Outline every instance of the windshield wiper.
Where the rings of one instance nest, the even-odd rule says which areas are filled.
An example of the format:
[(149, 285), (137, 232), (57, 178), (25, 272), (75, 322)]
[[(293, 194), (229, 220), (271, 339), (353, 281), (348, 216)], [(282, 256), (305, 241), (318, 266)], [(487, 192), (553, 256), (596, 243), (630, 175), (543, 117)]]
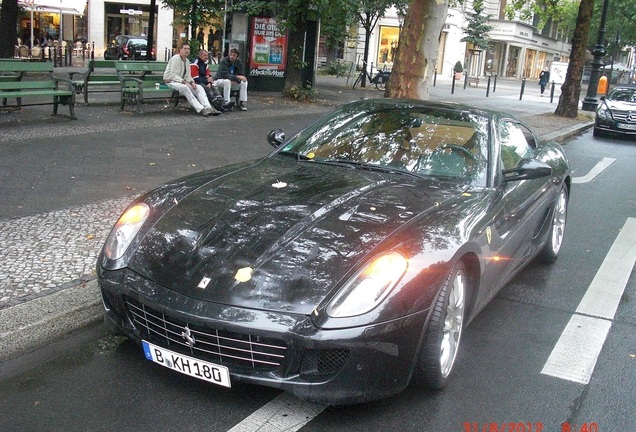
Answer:
[(319, 161), (322, 163), (334, 164), (343, 165), (349, 165), (355, 168), (373, 171), (390, 173), (408, 175), (419, 178), (423, 178), (419, 174), (408, 171), (394, 167), (388, 166), (383, 166), (371, 164), (365, 162), (355, 161), (343, 159), (329, 159), (324, 161)]

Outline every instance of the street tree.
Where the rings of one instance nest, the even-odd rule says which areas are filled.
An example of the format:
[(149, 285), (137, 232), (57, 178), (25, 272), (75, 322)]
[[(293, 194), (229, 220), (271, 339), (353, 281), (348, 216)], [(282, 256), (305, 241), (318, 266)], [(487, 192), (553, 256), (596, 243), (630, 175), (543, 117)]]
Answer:
[(391, 75), (384, 96), (398, 98), (410, 98), (428, 100), (432, 78), (437, 62), (437, 55), (443, 28), (447, 15), (449, 4), (448, 0), (412, 0), (405, 15), (405, 19), (400, 38), (400, 42)]
[(0, 37), (0, 58), (11, 58), (14, 56), (15, 46), (17, 39), (17, 27), (19, 12), (17, 0), (3, 0), (0, 11), (0, 33), (3, 37)]
[(581, 87), (581, 83), (587, 48), (587, 42), (593, 14), (594, 0), (581, 0), (572, 42), (572, 47), (568, 66), (564, 83), (561, 88), (562, 93), (559, 99), (555, 114), (563, 117), (576, 118), (578, 114), (578, 110)]
[(191, 42), (196, 40), (197, 29), (210, 25), (214, 19), (220, 19), (226, 4), (224, 0), (164, 0), (166, 7), (173, 8), (175, 12), (175, 21), (190, 27), (191, 33), (189, 36)]
[[(359, 23), (364, 30), (365, 34), (363, 55), (362, 60), (362, 66), (363, 70), (367, 70), (371, 35), (378, 21), (386, 12), (391, 6), (395, 6), (397, 9), (402, 10), (406, 9), (406, 2), (398, 0), (356, 0), (356, 15)], [(366, 87), (366, 74), (362, 76), (361, 87)]]
[(488, 48), (490, 44), (490, 39), (489, 32), (495, 27), (489, 23), (491, 16), (483, 13), (484, 11), (483, 0), (473, 0), (472, 11), (467, 11), (468, 16), (466, 20), (467, 24), (463, 31), (465, 35), (461, 40), (461, 42), (467, 42), (472, 45), (474, 49), (484, 50)]
[[(474, 0), (472, 6), (472, 11), (467, 11), (467, 25), (462, 29), (465, 35), (461, 40), (461, 42), (467, 42), (471, 50), (480, 52), (486, 50), (490, 44), (490, 38), (489, 33), (495, 26), (488, 24), (491, 16), (483, 13), (484, 11), (483, 0)], [(469, 62), (468, 69), (468, 73), (472, 72), (472, 66)], [(473, 58), (472, 55), (469, 60)]]

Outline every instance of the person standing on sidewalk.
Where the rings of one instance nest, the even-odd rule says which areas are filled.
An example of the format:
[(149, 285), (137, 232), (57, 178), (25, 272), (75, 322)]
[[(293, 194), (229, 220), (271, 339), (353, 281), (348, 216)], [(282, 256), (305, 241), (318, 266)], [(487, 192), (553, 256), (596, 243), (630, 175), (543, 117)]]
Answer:
[(188, 58), (190, 51), (190, 45), (187, 43), (181, 43), (179, 53), (170, 58), (163, 76), (164, 82), (171, 88), (177, 91), (186, 98), (192, 107), (200, 114), (206, 116), (214, 113), (219, 114), (221, 113), (213, 109), (208, 100), (205, 90), (200, 86), (196, 84), (190, 73), (190, 64)]
[(543, 95), (546, 87), (549, 81), (550, 75), (550, 74), (546, 68), (544, 68), (541, 72), (539, 76), (539, 82), (541, 94), (542, 97)]
[[(246, 112), (247, 92), (248, 82), (246, 77), (244, 74), (244, 67), (242, 62), (239, 58), (239, 49), (231, 48), (228, 56), (221, 59), (215, 78), (214, 85), (218, 86), (222, 86), (221, 80), (229, 80), (230, 82), (236, 82), (240, 84), (239, 93), (239, 109)], [(226, 102), (229, 102), (230, 96), (230, 91), (224, 88), (224, 98)]]

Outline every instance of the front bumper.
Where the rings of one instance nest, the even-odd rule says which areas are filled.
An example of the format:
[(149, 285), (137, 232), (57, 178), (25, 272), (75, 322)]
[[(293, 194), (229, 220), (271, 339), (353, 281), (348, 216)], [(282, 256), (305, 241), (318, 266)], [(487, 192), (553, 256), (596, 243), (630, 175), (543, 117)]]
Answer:
[[(636, 123), (629, 123), (617, 121), (611, 118), (603, 118), (597, 116), (595, 123), (595, 128), (601, 131), (620, 134), (629, 135), (636, 135)], [(631, 127), (635, 129), (628, 129), (625, 127)]]
[[(336, 330), (324, 330), (315, 326), (309, 316), (278, 313), (215, 304), (190, 298), (160, 286), (128, 270), (106, 271), (98, 267), (98, 278), (105, 310), (105, 321), (113, 331), (125, 335), (139, 343), (143, 339), (168, 349), (229, 368), (231, 380), (263, 385), (285, 390), (304, 400), (326, 404), (351, 404), (382, 398), (402, 391), (410, 381), (426, 319), (426, 311), (384, 323)], [(216, 349), (199, 351), (180, 340), (180, 334), (187, 327), (197, 332), (198, 340), (209, 342)]]

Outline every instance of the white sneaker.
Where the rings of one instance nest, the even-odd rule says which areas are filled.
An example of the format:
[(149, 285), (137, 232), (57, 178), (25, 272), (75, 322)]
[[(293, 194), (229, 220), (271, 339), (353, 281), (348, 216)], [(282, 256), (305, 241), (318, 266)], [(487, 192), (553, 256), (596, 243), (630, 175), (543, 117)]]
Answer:
[(200, 112), (201, 115), (204, 116), (208, 116), (212, 114), (212, 111), (208, 108), (203, 108)]

